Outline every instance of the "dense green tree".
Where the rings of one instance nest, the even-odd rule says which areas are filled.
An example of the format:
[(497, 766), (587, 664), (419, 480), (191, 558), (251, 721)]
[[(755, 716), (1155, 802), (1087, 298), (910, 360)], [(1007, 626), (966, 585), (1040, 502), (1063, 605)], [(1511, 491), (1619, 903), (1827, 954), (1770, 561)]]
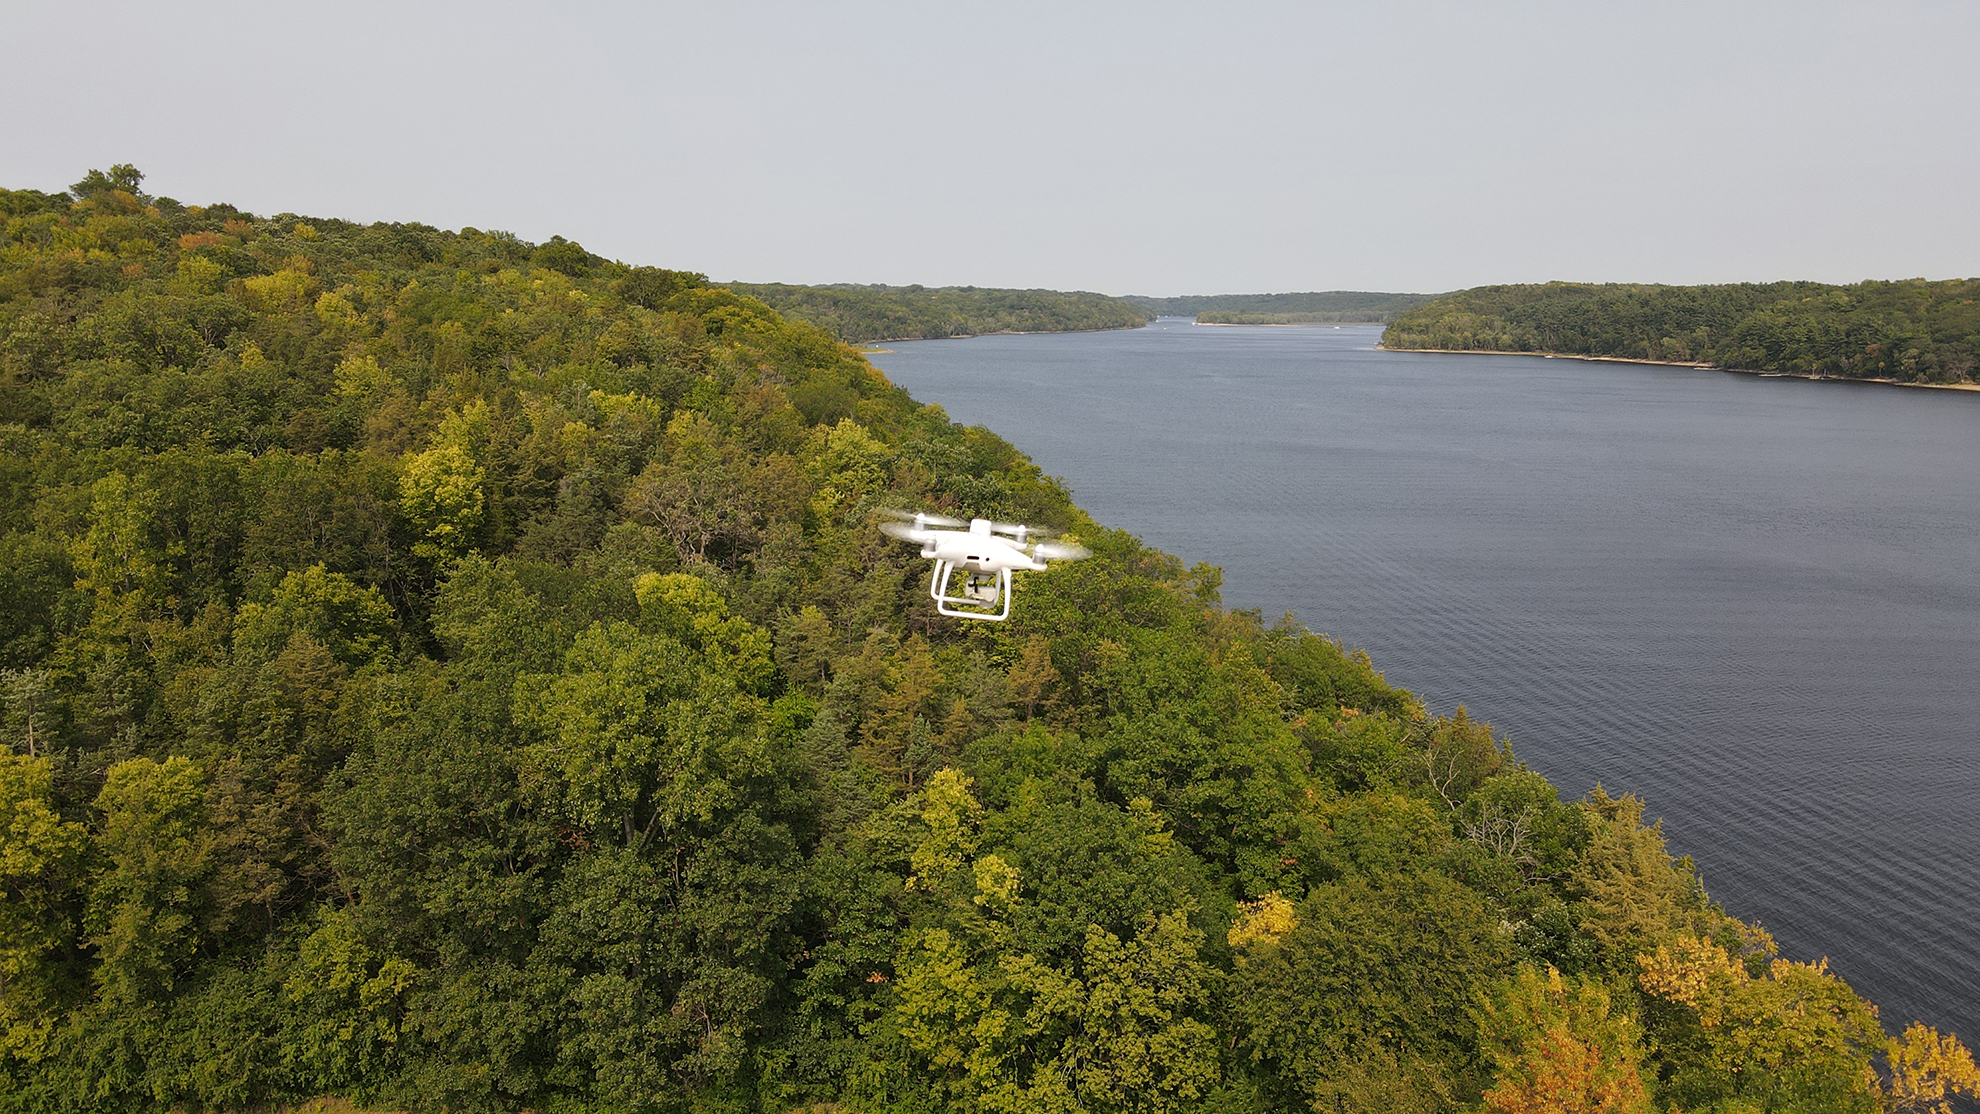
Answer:
[(1642, 800), (1629, 795), (1613, 799), (1599, 785), (1582, 804), (1590, 825), (1588, 841), (1573, 872), (1573, 882), (1584, 896), (1584, 925), (1605, 952), (1623, 962), (1654, 942), (1691, 927), (1705, 913), (1703, 895), (1688, 862), (1674, 862), (1665, 849), (1660, 824), (1642, 825)]
[(134, 1009), (154, 1001), (170, 990), (192, 961), (198, 942), (199, 881), (208, 869), (211, 837), (203, 822), (204, 778), (199, 768), (185, 757), (173, 757), (161, 763), (145, 758), (130, 759), (111, 768), (95, 803), (102, 817), (94, 839), (106, 867), (92, 882), (85, 926), (88, 942), (99, 956), (94, 972), (100, 1000), (111, 1008)]
[(49, 759), (8, 754), (0, 755), (0, 941), (0, 1046), (0, 1056), (32, 1063), (42, 1057), (62, 991), (62, 952), (74, 942), (74, 916), (65, 899), (80, 872), (87, 839), (81, 825), (62, 820), (52, 806), (52, 775)]
[(1295, 924), (1282, 934), (1264, 935), (1242, 946), (1233, 1005), (1242, 1021), (1242, 1044), (1259, 1067), (1265, 1092), (1275, 1103), (1309, 1105), (1316, 1110), (1450, 1110), (1477, 1100), (1488, 1079), (1473, 1005), (1482, 993), (1514, 970), (1514, 956), (1496, 918), (1479, 897), (1441, 875), (1405, 874), (1375, 885), (1357, 878), (1316, 888), (1297, 906)]

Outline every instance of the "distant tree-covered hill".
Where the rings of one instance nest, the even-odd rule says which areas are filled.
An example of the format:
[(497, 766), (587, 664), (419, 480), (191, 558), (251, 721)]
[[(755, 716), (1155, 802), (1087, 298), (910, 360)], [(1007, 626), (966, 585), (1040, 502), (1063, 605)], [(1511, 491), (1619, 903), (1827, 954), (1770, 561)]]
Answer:
[(1233, 311), (1205, 311), (1195, 315), (1196, 323), (1206, 325), (1278, 325), (1357, 324), (1370, 325), (1385, 323), (1382, 317), (1363, 311), (1316, 312), (1312, 313), (1268, 313)]
[(1342, 291), (1263, 294), (1200, 295), (1160, 298), (1129, 294), (1121, 299), (1160, 315), (1195, 316), (1202, 323), (1245, 324), (1386, 323), (1402, 312), (1428, 300), (1435, 295)]
[(1395, 318), (1383, 335), (1388, 348), (1540, 352), (1703, 363), (1732, 368), (1927, 383), (1970, 383), (1980, 363), (1980, 279), (1873, 281), (1844, 286), (1804, 282), (1694, 286), (1556, 283), (1483, 287), (1442, 295)]
[(727, 283), (727, 288), (749, 295), (791, 317), (817, 326), (850, 343), (908, 339), (929, 339), (1003, 333), (1067, 332), (1140, 327), (1154, 315), (1121, 299), (1093, 293), (963, 287), (852, 285), (803, 286), (782, 284)]
[[(1980, 1082), (1958, 1042), (1917, 1025), (1898, 1037), (1826, 964), (1779, 956), (1767, 932), (1727, 916), (1630, 795), (1565, 799), (1480, 722), (1432, 713), (1335, 640), (1218, 605), (1218, 577), (1096, 524), (1012, 445), (915, 400), (832, 335), (692, 273), (615, 263), (564, 240), (188, 206), (146, 194), (128, 165), (55, 192), (0, 192), (0, 1114), (264, 1110), (339, 1095), (372, 1110), (661, 1114), (1182, 1114), (1186, 1112), (1919, 1111)], [(1056, 525), (1092, 547), (1092, 558), (1021, 577), (1008, 623), (939, 619), (917, 551), (883, 534), (874, 511), (894, 506)]]

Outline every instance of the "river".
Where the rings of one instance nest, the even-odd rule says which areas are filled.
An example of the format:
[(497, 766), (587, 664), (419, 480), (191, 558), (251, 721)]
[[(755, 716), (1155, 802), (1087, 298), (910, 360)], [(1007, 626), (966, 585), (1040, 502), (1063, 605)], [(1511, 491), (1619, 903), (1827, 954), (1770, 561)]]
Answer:
[(1442, 712), (1463, 702), (1572, 799), (1596, 784), (1643, 795), (1677, 853), (1693, 854), (1709, 892), (1736, 916), (1764, 923), (1792, 959), (1824, 956), (1898, 1028), (1915, 1018), (1980, 1039), (1980, 447), (1980, 394), (1746, 376), (1707, 370), (1530, 357), (1382, 352), (1377, 327), (1207, 327), (1168, 317), (1137, 331), (889, 343), (872, 361), (919, 399), (1000, 433), (1069, 485), (1088, 512), (1185, 559), (1222, 565), (1227, 606), (1296, 613), (1306, 625), (1368, 650), (1379, 669)]

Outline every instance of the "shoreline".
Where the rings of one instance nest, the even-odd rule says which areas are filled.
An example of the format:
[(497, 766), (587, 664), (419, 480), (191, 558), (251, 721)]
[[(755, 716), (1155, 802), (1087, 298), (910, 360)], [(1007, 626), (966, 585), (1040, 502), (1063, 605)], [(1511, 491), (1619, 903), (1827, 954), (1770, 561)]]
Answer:
[(1972, 392), (1980, 392), (1980, 384), (1956, 384), (1907, 382), (1886, 378), (1863, 378), (1790, 371), (1764, 371), (1756, 369), (1725, 367), (1704, 362), (1662, 360), (1549, 352), (1469, 349), (1391, 348), (1378, 344), (1375, 350), (1382, 351), (1452, 354), (1506, 355), (1681, 367), (1771, 378), (1794, 378), (1812, 381), (1866, 384)]
[(1191, 323), (1197, 327), (1217, 327), (1264, 328), (1282, 327), (1291, 328), (1329, 328), (1383, 326), (1386, 322), (1370, 321), (1309, 322), (1276, 322), (1254, 323), (1230, 322), (1204, 322), (1199, 320)]
[(1134, 325), (1126, 325), (1087, 329), (1017, 330), (1002, 330), (983, 333), (953, 334), (935, 337), (921, 336), (886, 337), (870, 340), (841, 342), (857, 347), (876, 344), (931, 340), (975, 339), (980, 337), (999, 336), (1053, 335), (1123, 331), (1147, 327), (1153, 320)]

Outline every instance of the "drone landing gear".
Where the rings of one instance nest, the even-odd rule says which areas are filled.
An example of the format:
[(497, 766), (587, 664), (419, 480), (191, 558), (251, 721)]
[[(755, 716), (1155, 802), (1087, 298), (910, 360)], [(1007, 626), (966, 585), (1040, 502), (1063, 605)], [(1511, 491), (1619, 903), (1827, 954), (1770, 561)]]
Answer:
[(931, 581), (930, 593), (940, 614), (956, 617), (1000, 621), (1009, 617), (1012, 594), (1012, 572), (1005, 568), (994, 575), (965, 570), (961, 594), (950, 595), (950, 586), (955, 570), (954, 562), (937, 560)]

